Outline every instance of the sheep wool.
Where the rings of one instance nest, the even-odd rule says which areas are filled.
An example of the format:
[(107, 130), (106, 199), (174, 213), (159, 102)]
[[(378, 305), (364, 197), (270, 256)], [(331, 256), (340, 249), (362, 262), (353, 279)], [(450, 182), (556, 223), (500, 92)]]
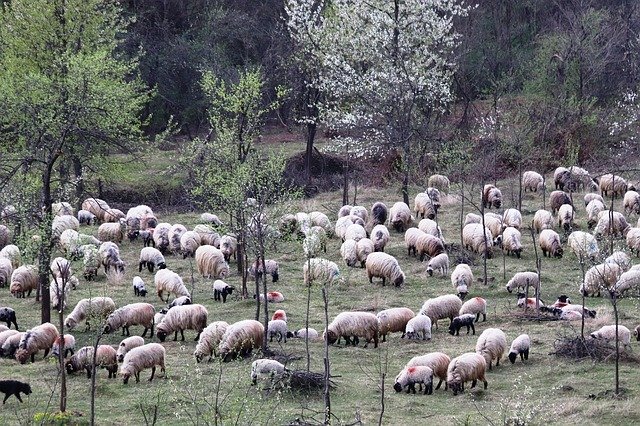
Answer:
[(322, 285), (327, 284), (333, 284), (339, 282), (341, 279), (339, 267), (334, 262), (321, 258), (312, 258), (305, 262), (303, 268), (304, 284), (307, 286), (313, 283), (317, 283)]
[(63, 356), (66, 358), (69, 354), (74, 355), (76, 341), (74, 336), (70, 334), (65, 334), (63, 337), (59, 335), (56, 338), (51, 348), (51, 353), (54, 357), (58, 357), (60, 353), (60, 346), (62, 345)]
[(405, 338), (405, 329), (408, 321), (415, 317), (415, 313), (411, 309), (404, 307), (400, 307), (396, 308), (392, 308), (380, 311), (377, 315), (379, 326), (379, 335), (382, 336), (382, 341), (385, 342), (387, 333), (402, 332), (402, 338)]
[(406, 338), (410, 340), (415, 339), (420, 339), (420, 335), (422, 335), (422, 340), (431, 340), (432, 334), (432, 323), (430, 317), (422, 314), (419, 314), (409, 320), (405, 328), (405, 334)]
[(405, 275), (402, 271), (396, 259), (392, 256), (383, 252), (376, 252), (369, 254), (365, 263), (368, 279), (371, 284), (373, 277), (382, 278), (382, 285), (384, 286), (387, 280), (392, 283), (397, 287), (403, 285), (405, 281)]
[(573, 226), (574, 215), (574, 211), (573, 207), (569, 204), (563, 204), (558, 211), (558, 225), (560, 229), (562, 229), (566, 232), (570, 232)]
[(478, 322), (481, 314), (483, 315), (483, 322), (486, 321), (486, 312), (487, 304), (486, 300), (480, 297), (474, 297), (463, 304), (459, 311), (459, 315), (470, 314), (476, 315), (476, 322)]
[(534, 171), (525, 171), (522, 176), (522, 182), (523, 192), (528, 192), (526, 191), (533, 192), (542, 191), (544, 184), (544, 177), (540, 174)]
[(36, 290), (38, 287), (38, 273), (36, 265), (24, 265), (14, 269), (11, 278), (10, 291), (15, 297), (22, 298), (30, 296), (32, 290)]
[(350, 211), (350, 215), (360, 217), (365, 224), (368, 220), (368, 213), (367, 209), (363, 206), (353, 206)]
[(624, 196), (623, 202), (623, 206), (625, 214), (630, 215), (631, 213), (640, 214), (640, 194), (635, 191), (627, 191)]
[(426, 366), (413, 366), (409, 367), (405, 367), (395, 378), (394, 389), (396, 392), (400, 392), (405, 388), (407, 393), (416, 393), (415, 384), (420, 384), (420, 386), (424, 385), (424, 395), (432, 394), (433, 388), (433, 376), (434, 374), (432, 369)]
[(531, 342), (530, 337), (526, 334), (521, 334), (512, 341), (509, 352), (508, 357), (511, 363), (514, 364), (516, 360), (519, 354), (522, 362), (529, 359), (528, 358)]
[(501, 208), (502, 198), (502, 194), (500, 190), (495, 186), (490, 184), (486, 184), (483, 189), (482, 196), (482, 201), (484, 208), (488, 208), (490, 209), (493, 207), (497, 209)]
[(432, 369), (434, 375), (440, 379), (435, 389), (439, 389), (442, 383), (445, 382), (445, 391), (447, 387), (446, 381), (447, 379), (447, 371), (450, 361), (450, 357), (444, 353), (440, 352), (433, 352), (431, 353), (414, 357), (408, 361), (405, 367), (420, 366), (425, 366)]
[(341, 255), (345, 263), (349, 267), (355, 267), (357, 260), (357, 255), (356, 250), (357, 244), (356, 240), (348, 239), (342, 243), (340, 250)]
[(65, 327), (71, 330), (77, 326), (81, 322), (86, 319), (86, 330), (90, 329), (90, 324), (89, 320), (95, 317), (105, 318), (116, 309), (116, 305), (112, 299), (108, 297), (95, 297), (90, 299), (81, 299), (76, 305), (72, 312), (69, 314), (65, 320)]
[(430, 259), (427, 265), (426, 271), (429, 276), (433, 276), (434, 271), (438, 271), (441, 276), (445, 276), (449, 271), (449, 265), (450, 267), (449, 258), (447, 253), (442, 253)]
[[(90, 378), (93, 364), (94, 346), (86, 346), (79, 349), (65, 364), (66, 369), (69, 374), (82, 370), (86, 370), (87, 378)], [(96, 360), (96, 367), (99, 367), (107, 369), (109, 378), (115, 378), (117, 373), (117, 359), (116, 350), (109, 345), (99, 345), (97, 349)]]
[(23, 335), (19, 343), (18, 348), (15, 353), (16, 360), (23, 364), (30, 358), (33, 363), (35, 356), (40, 350), (44, 350), (44, 355), (43, 360), (47, 356), (50, 350), (59, 334), (57, 328), (52, 323), (44, 323), (29, 330)]
[(359, 224), (353, 223), (347, 227), (344, 233), (343, 240), (351, 240), (358, 241), (363, 238), (367, 238), (367, 234), (365, 228)]
[(312, 228), (316, 226), (322, 228), (325, 232), (327, 236), (332, 236), (334, 228), (332, 224), (327, 215), (321, 212), (317, 211), (313, 211), (309, 213), (309, 217), (311, 222)]
[(19, 248), (12, 244), (10, 244), (0, 249), (0, 258), (5, 258), (10, 260), (13, 268), (15, 269), (19, 267), (21, 262), (21, 254)]
[(451, 274), (451, 281), (452, 285), (457, 291), (459, 296), (466, 296), (469, 287), (471, 287), (474, 280), (474, 277), (471, 269), (469, 265), (462, 263), (456, 266)]
[(129, 327), (133, 325), (142, 325), (144, 328), (142, 335), (144, 338), (149, 330), (152, 337), (153, 335), (155, 308), (150, 303), (132, 303), (117, 309), (108, 316), (104, 328), (104, 333), (111, 333), (122, 327), (122, 335), (130, 335)]
[(600, 176), (599, 180), (599, 184), (600, 190), (604, 197), (613, 196), (621, 199), (627, 190), (628, 186), (626, 180), (620, 176), (608, 173)]
[(237, 357), (241, 357), (250, 355), (253, 349), (261, 348), (264, 336), (264, 327), (260, 322), (253, 320), (242, 320), (228, 326), (218, 346), (218, 352), (224, 363), (228, 362)]
[(213, 284), (214, 300), (219, 301), (221, 300), (224, 303), (226, 303), (226, 299), (228, 295), (232, 294), (234, 287), (221, 280), (216, 280)]
[[(615, 342), (616, 336), (616, 325), (607, 325), (602, 327), (598, 330), (590, 334), (591, 338)], [(618, 341), (622, 343), (625, 348), (630, 345), (630, 338), (631, 334), (630, 330), (626, 327), (622, 325), (617, 326)]]
[(123, 383), (127, 384), (130, 377), (134, 375), (138, 384), (140, 378), (140, 372), (151, 367), (152, 372), (149, 381), (152, 381), (156, 370), (156, 366), (159, 366), (162, 372), (166, 374), (165, 365), (165, 350), (163, 346), (157, 343), (150, 343), (131, 349), (125, 356), (119, 373), (123, 378)]
[(536, 233), (540, 234), (542, 230), (547, 229), (553, 229), (553, 218), (552, 213), (546, 210), (541, 209), (536, 211), (532, 222), (532, 226)]
[(587, 224), (589, 229), (592, 229), (598, 222), (601, 212), (605, 210), (605, 207), (603, 202), (599, 200), (595, 199), (590, 202), (586, 207), (587, 217)]
[(217, 349), (221, 341), (224, 334), (229, 326), (228, 322), (222, 321), (215, 321), (207, 326), (201, 333), (194, 352), (194, 356), (197, 362), (201, 362), (204, 357), (208, 356), (210, 361), (211, 357), (217, 355)]
[(0, 333), (0, 335), (4, 341), (0, 350), (0, 354), (5, 357), (10, 358), (14, 357), (15, 353), (19, 346), (20, 341), (26, 333), (22, 332), (10, 333), (14, 330), (7, 330), (6, 332)]
[(551, 229), (545, 229), (540, 232), (539, 240), (539, 244), (542, 251), (544, 257), (548, 257), (561, 258), (563, 255), (563, 250), (559, 234)]
[(409, 207), (403, 202), (396, 202), (391, 208), (389, 212), (389, 224), (398, 232), (404, 232), (408, 228), (409, 228), (413, 220)]
[(515, 254), (517, 258), (521, 258), (522, 246), (521, 240), (522, 238), (520, 231), (513, 227), (509, 226), (503, 230), (502, 242), (503, 250), (509, 255)]
[(515, 289), (521, 289), (526, 291), (527, 287), (532, 287), (535, 293), (535, 294), (539, 294), (540, 288), (540, 283), (538, 275), (536, 272), (518, 272), (509, 280), (506, 286), (506, 290), (510, 293)]
[(201, 333), (207, 325), (208, 310), (203, 305), (197, 304), (190, 304), (171, 308), (163, 319), (156, 327), (156, 335), (162, 343), (170, 333), (174, 332), (175, 334), (173, 341), (177, 340), (178, 331), (181, 333), (182, 341), (184, 341), (184, 329), (192, 329), (197, 331), (196, 342), (199, 338)]
[(462, 300), (456, 295), (445, 295), (426, 300), (423, 305), (420, 311), (420, 314), (428, 316), (437, 329), (437, 321), (440, 319), (448, 318), (452, 321), (455, 316), (457, 316), (462, 306)]
[(483, 381), (485, 391), (489, 385), (485, 377), (486, 369), (486, 362), (484, 357), (476, 353), (465, 353), (451, 360), (448, 366), (447, 375), (447, 383), (455, 395), (464, 390), (464, 384), (469, 381), (472, 381), (472, 389), (477, 381)]
[(205, 278), (224, 279), (229, 273), (229, 267), (222, 252), (218, 249), (209, 245), (202, 245), (195, 251), (195, 258), (199, 273)]
[(252, 362), (251, 369), (251, 379), (253, 385), (257, 384), (258, 379), (266, 375), (268, 375), (272, 381), (276, 380), (284, 374), (287, 370), (284, 365), (279, 362), (275, 360), (269, 359), (259, 359)]
[(631, 267), (631, 258), (625, 252), (621, 251), (614, 251), (610, 256), (605, 259), (604, 263), (613, 263), (618, 265), (621, 269), (624, 272), (628, 271)]
[(522, 216), (519, 210), (513, 208), (509, 208), (504, 211), (502, 219), (503, 227), (511, 227), (515, 228), (519, 230), (522, 225)]
[(184, 296), (190, 296), (190, 293), (185, 286), (181, 277), (176, 273), (168, 269), (160, 269), (155, 273), (154, 282), (158, 297), (164, 302), (163, 294), (166, 290), (167, 294), (166, 302), (168, 302), (169, 298), (172, 293), (177, 297)]
[(506, 337), (505, 333), (501, 330), (496, 328), (488, 328), (483, 331), (481, 335), (480, 335), (476, 344), (476, 353), (477, 353), (483, 356), (490, 370), (492, 369), (492, 363), (494, 359), (496, 362), (496, 366), (499, 366), (500, 360), (507, 348)]
[(259, 278), (261, 278), (266, 269), (267, 274), (271, 275), (272, 279), (272, 282), (277, 282), (279, 279), (279, 265), (277, 261), (270, 259), (266, 259), (264, 262), (264, 266), (261, 258), (255, 261), (251, 266), (248, 271), (250, 277), (256, 278), (256, 272)]
[(636, 269), (634, 270), (630, 270), (623, 273), (621, 275), (614, 287), (615, 294), (618, 296), (622, 296), (626, 291), (633, 290), (640, 290), (640, 270)]
[(595, 261), (599, 254), (599, 248), (595, 237), (591, 234), (581, 231), (574, 231), (569, 236), (567, 241), (572, 251), (578, 259), (588, 259), (592, 261)]
[(493, 236), (490, 230), (485, 227), (483, 232), (482, 224), (469, 224), (463, 227), (463, 242), (465, 247), (477, 254), (483, 255), (488, 258), (492, 258), (493, 254), (492, 247)]
[(433, 187), (446, 194), (449, 192), (450, 182), (449, 178), (447, 176), (439, 174), (434, 174), (429, 177), (427, 183), (429, 187)]
[(378, 319), (374, 314), (367, 312), (342, 312), (336, 316), (328, 326), (323, 337), (330, 344), (338, 342), (341, 337), (345, 338), (347, 344), (351, 343), (350, 336), (354, 336), (353, 346), (357, 345), (361, 336), (366, 340), (364, 347), (367, 347), (370, 341), (373, 340), (375, 349), (378, 345), (379, 332)]
[[(625, 237), (631, 228), (626, 219), (620, 212), (611, 212), (608, 210), (604, 210), (599, 213), (599, 219), (594, 230), (594, 234), (596, 237), (601, 236), (610, 236), (612, 233), (614, 237), (620, 236)], [(614, 220), (611, 222), (611, 217)]]
[(171, 228), (171, 224), (167, 223), (158, 223), (154, 229), (153, 238), (154, 243), (155, 247), (163, 253), (165, 253), (169, 248), (170, 241), (169, 240), (169, 231)]
[(384, 224), (378, 224), (373, 227), (370, 235), (371, 239), (374, 243), (374, 251), (383, 251), (388, 242), (390, 238), (389, 232), (387, 228)]
[(143, 338), (139, 336), (133, 336), (125, 338), (121, 341), (118, 347), (116, 354), (118, 362), (122, 362), (127, 352), (136, 347), (142, 346), (145, 343)]
[(98, 239), (101, 241), (110, 241), (116, 243), (121, 243), (124, 238), (126, 231), (126, 220), (123, 218), (118, 221), (119, 222), (113, 223), (107, 222), (100, 225), (98, 229)]
[(591, 267), (585, 274), (584, 281), (580, 287), (580, 293), (586, 296), (600, 296), (602, 290), (608, 291), (618, 280), (622, 274), (622, 270), (616, 263), (603, 263)]

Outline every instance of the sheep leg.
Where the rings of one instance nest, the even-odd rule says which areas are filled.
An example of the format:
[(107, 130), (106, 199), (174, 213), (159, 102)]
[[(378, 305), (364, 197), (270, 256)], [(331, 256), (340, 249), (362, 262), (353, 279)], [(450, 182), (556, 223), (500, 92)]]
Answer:
[(409, 383), (408, 386), (407, 393), (411, 393), (410, 392), (414, 394), (416, 393), (415, 386), (415, 384), (413, 383)]
[[(20, 392), (18, 391), (15, 393), (14, 394), (18, 400), (22, 403), (23, 403), (23, 401), (20, 396)], [(9, 395), (11, 394), (7, 395), (7, 398)]]
[(173, 341), (177, 341), (177, 337), (178, 331), (175, 331), (174, 336), (174, 337)]
[(424, 393), (426, 395), (431, 395), (433, 392), (433, 386), (432, 382), (425, 384), (425, 388)]
[(139, 262), (139, 272), (141, 272), (143, 265), (144, 262)]
[(197, 334), (197, 335), (194, 340), (195, 341), (199, 341), (200, 335), (201, 335), (201, 331), (200, 330)]
[(185, 341), (184, 332), (184, 330), (182, 329), (180, 330), (181, 336), (181, 341)]
[(91, 370), (88, 366), (86, 367), (85, 367), (87, 374), (87, 378), (91, 378)]
[(49, 353), (50, 349), (51, 348), (46, 348), (44, 354), (43, 359), (46, 358)]
[(473, 332), (472, 334), (475, 335), (475, 327), (473, 323), (474, 322), (470, 323), (470, 326)]
[(471, 388), (474, 388), (476, 386), (477, 382), (477, 381), (475, 378), (472, 382)]
[(152, 368), (152, 373), (149, 379), (149, 382), (151, 382), (155, 374), (156, 368), (155, 364)]
[(524, 360), (528, 360), (529, 349), (525, 349), (525, 351), (523, 351)]
[[(149, 328), (145, 327), (143, 332), (141, 336), (141, 337), (145, 337), (147, 333), (148, 329)], [(153, 335), (153, 332), (150, 334)], [(153, 328), (153, 325), (152, 326)]]
[[(443, 382), (442, 378), (441, 380), (440, 378), (439, 381), (435, 389), (438, 390), (441, 386), (441, 385)], [(446, 384), (445, 385), (446, 387)]]
[(140, 372), (137, 372), (134, 374), (136, 378), (136, 383), (139, 383), (140, 379)]
[(6, 393), (4, 399), (3, 398), (3, 403), (4, 405), (7, 400), (12, 394), (13, 393)]

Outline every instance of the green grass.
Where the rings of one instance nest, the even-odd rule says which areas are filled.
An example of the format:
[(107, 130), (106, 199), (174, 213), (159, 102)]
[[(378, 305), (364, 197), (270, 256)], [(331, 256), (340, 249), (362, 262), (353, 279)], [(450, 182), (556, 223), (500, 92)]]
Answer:
[[(440, 389), (430, 396), (397, 394), (392, 389), (394, 377), (412, 356), (440, 350), (453, 357), (474, 350), (477, 336), (450, 336), (447, 332), (448, 321), (444, 320), (429, 342), (404, 341), (397, 333), (377, 348), (330, 347), (331, 368), (337, 385), (330, 395), (334, 422), (350, 423), (358, 419), (367, 424), (377, 423), (380, 412), (380, 372), (386, 372), (384, 424), (407, 424), (436, 421), (446, 424), (497, 424), (514, 417), (536, 424), (552, 421), (556, 423), (615, 424), (623, 417), (631, 423), (640, 421), (640, 408), (636, 403), (640, 390), (636, 364), (622, 363), (620, 371), (621, 385), (626, 389), (625, 398), (617, 400), (605, 397), (588, 398), (614, 388), (614, 363), (577, 362), (552, 356), (554, 340), (560, 335), (580, 333), (578, 323), (521, 321), (516, 317), (515, 296), (505, 291), (501, 254), (488, 262), (488, 276), (496, 278), (487, 286), (475, 282), (468, 297), (483, 296), (490, 302), (487, 322), (478, 324), (476, 334), (489, 327), (501, 327), (510, 341), (521, 333), (528, 333), (534, 342), (528, 362), (512, 365), (505, 359), (487, 375), (489, 390), (468, 390), (457, 397)], [(215, 362), (196, 364), (192, 355), (195, 345), (193, 331), (186, 331), (186, 342), (167, 342), (167, 375), (148, 383), (149, 371), (142, 372), (142, 383), (123, 385), (121, 379), (108, 380), (106, 371), (99, 370), (96, 404), (98, 424), (144, 424), (143, 411), (149, 415), (157, 405), (158, 424), (212, 423), (219, 379), (218, 403), (222, 424), (286, 424), (297, 418), (323, 420), (321, 394), (300, 394), (283, 388), (268, 395), (260, 387), (250, 386), (250, 359), (224, 364)], [(417, 312), (426, 298), (454, 292), (448, 277), (427, 277), (424, 264), (406, 254), (403, 236), (394, 232), (386, 251), (397, 257), (408, 279), (404, 288), (382, 287), (379, 281), (369, 284), (363, 269), (346, 267), (339, 256), (340, 241), (331, 239), (325, 256), (339, 264), (346, 283), (330, 289), (330, 319), (343, 310), (407, 306)], [(57, 411), (57, 368), (54, 360), (41, 361), (41, 354), (33, 364), (19, 365), (12, 359), (0, 359), (0, 377), (29, 381), (34, 392), (23, 405), (12, 397), (0, 410), (2, 424), (28, 423), (34, 412)], [(286, 309), (291, 330), (304, 327), (306, 292), (302, 282), (303, 257), (300, 242), (280, 242), (277, 251), (267, 254), (280, 262), (280, 282), (268, 286), (285, 294), (285, 303), (271, 305), (269, 310)], [(120, 250), (128, 266), (122, 286), (108, 284), (102, 272), (96, 282), (84, 282), (71, 294), (70, 305), (89, 295), (109, 295), (120, 306), (142, 300), (134, 297), (130, 282), (135, 275), (141, 275), (150, 290), (147, 300), (159, 309), (165, 305), (153, 293), (153, 276), (147, 272), (137, 273), (137, 263), (141, 242), (123, 242)], [(559, 294), (565, 293), (577, 301), (580, 270), (575, 257), (567, 249), (562, 259), (542, 259), (542, 299), (551, 304)], [(254, 301), (231, 297), (225, 305), (212, 300), (211, 283), (196, 276), (194, 299), (208, 308), (210, 321), (223, 320), (230, 322), (255, 317)], [(0, 290), (0, 305), (16, 308), (21, 331), (39, 323), (39, 307), (34, 298), (13, 299), (6, 288)], [(82, 373), (68, 378), (68, 408), (88, 418), (90, 382)], [(452, 197), (443, 203), (439, 220), (448, 243), (459, 243), (459, 202)], [(329, 193), (301, 202), (297, 208), (305, 211), (322, 210), (334, 220), (342, 198), (340, 193)], [(358, 188), (358, 204), (370, 207), (374, 201), (383, 200), (389, 207), (400, 198), (396, 188)], [(531, 238), (523, 231), (524, 252), (522, 259), (506, 258), (506, 280), (516, 272), (536, 268)], [(607, 299), (588, 299), (587, 305), (598, 310), (598, 319), (587, 321), (587, 333), (612, 321), (612, 310)], [(640, 322), (637, 299), (628, 298), (621, 301), (622, 323), (631, 329)], [(292, 339), (285, 344), (272, 343), (273, 348), (302, 357), (288, 367), (305, 369), (304, 342)], [(310, 316), (311, 328), (323, 329), (323, 315), (320, 287), (313, 286)], [(168, 255), (167, 267), (181, 274), (189, 288), (191, 261)], [(160, 221), (179, 222), (191, 229), (198, 221), (198, 214), (173, 215), (157, 212)], [(526, 195), (523, 224), (529, 224), (535, 210), (543, 205), (539, 195)], [(322, 372), (323, 344), (310, 343), (312, 370)], [(77, 347), (90, 344), (95, 334), (76, 330)], [(576, 193), (578, 226), (586, 229), (584, 207)], [(229, 284), (241, 287), (234, 261)], [(120, 333), (104, 337), (103, 343), (118, 345)], [(502, 182), (505, 200), (511, 200), (510, 183)], [(472, 268), (476, 277), (482, 276), (480, 258)], [(82, 232), (96, 234), (96, 227), (82, 227)], [(74, 262), (75, 271), (82, 271), (81, 262)], [(132, 327), (132, 332), (141, 333), (140, 327)], [(632, 352), (639, 350), (634, 340)]]

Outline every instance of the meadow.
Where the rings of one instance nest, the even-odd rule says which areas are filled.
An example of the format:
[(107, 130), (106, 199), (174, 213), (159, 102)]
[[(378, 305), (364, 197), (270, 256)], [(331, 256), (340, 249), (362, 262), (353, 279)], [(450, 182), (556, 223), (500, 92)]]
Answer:
[[(442, 320), (431, 341), (408, 341), (395, 334), (375, 348), (331, 346), (329, 352), (335, 387), (330, 394), (333, 424), (378, 424), (384, 400), (383, 424), (396, 425), (427, 421), (448, 425), (467, 424), (611, 424), (640, 422), (640, 381), (636, 362), (620, 363), (621, 397), (611, 398), (614, 381), (614, 363), (570, 359), (553, 356), (555, 339), (580, 334), (580, 322), (540, 321), (521, 318), (515, 296), (505, 291), (505, 283), (518, 271), (535, 270), (534, 248), (528, 229), (535, 211), (543, 206), (542, 194), (526, 194), (523, 201), (523, 258), (504, 257), (498, 250), (488, 262), (489, 285), (475, 282), (467, 297), (481, 296), (488, 300), (487, 322), (478, 322), (475, 335), (449, 336), (447, 320)], [(124, 385), (121, 379), (108, 379), (106, 370), (98, 370), (96, 402), (97, 424), (151, 424), (155, 414), (157, 424), (215, 424), (232, 424), (316, 424), (323, 420), (323, 400), (320, 392), (304, 393), (286, 388), (267, 390), (265, 382), (251, 387), (250, 368), (252, 358), (222, 364), (219, 360), (197, 364), (193, 356), (195, 331), (186, 331), (186, 342), (166, 341), (167, 371), (148, 383), (149, 371), (141, 373), (141, 382)], [(529, 333), (533, 342), (528, 361), (512, 364), (505, 358), (487, 374), (488, 389), (468, 389), (457, 397), (442, 388), (430, 395), (394, 393), (392, 380), (412, 356), (440, 350), (453, 357), (474, 350), (478, 335), (489, 326), (503, 329), (510, 341), (521, 333)], [(403, 287), (383, 286), (378, 279), (369, 284), (364, 269), (346, 267), (339, 254), (341, 240), (330, 238), (325, 257), (339, 264), (343, 282), (329, 288), (329, 319), (346, 310), (366, 310), (374, 312), (390, 307), (407, 306), (417, 313), (426, 299), (455, 292), (448, 276), (427, 276), (425, 263), (407, 254), (402, 234), (391, 231), (391, 239), (385, 251), (397, 258), (408, 279)], [(0, 359), (0, 377), (28, 381), (34, 391), (22, 404), (12, 397), (0, 410), (1, 424), (34, 424), (34, 413), (57, 412), (59, 380), (56, 359), (42, 359), (42, 352), (33, 364), (19, 365), (14, 359)], [(152, 274), (137, 269), (141, 241), (122, 242), (119, 248), (127, 266), (123, 281), (109, 283), (102, 270), (96, 281), (88, 282), (81, 277), (82, 261), (72, 262), (81, 284), (71, 295), (67, 314), (79, 299), (99, 295), (111, 296), (118, 306), (141, 301), (152, 303), (158, 310), (166, 305), (154, 294)], [(286, 301), (268, 306), (270, 314), (276, 309), (286, 309), (290, 330), (304, 327), (307, 290), (302, 281), (302, 268), (305, 260), (300, 241), (282, 241), (266, 256), (280, 263), (280, 280), (275, 284), (268, 280), (269, 289), (284, 293)], [(213, 301), (212, 281), (199, 277), (193, 260), (167, 255), (167, 267), (181, 274), (195, 301), (208, 307), (209, 321), (223, 320), (229, 323), (255, 317), (255, 301), (233, 294), (225, 304)], [(578, 261), (566, 246), (563, 259), (541, 259), (542, 300), (550, 304), (562, 293), (578, 302), (581, 271)], [(460, 195), (454, 185), (439, 211), (438, 220), (448, 245), (459, 248), (451, 253), (452, 269), (460, 246)], [(68, 410), (75, 413), (76, 423), (89, 422), (90, 382), (83, 373), (68, 377)], [(5, 287), (0, 290), (0, 306), (12, 306), (17, 312), (20, 331), (39, 324), (40, 308), (34, 297), (14, 299)], [(341, 193), (334, 192), (299, 201), (292, 212), (322, 210), (333, 222), (341, 205)], [(380, 188), (359, 187), (357, 203), (368, 208), (378, 200), (390, 206), (402, 197), (395, 187)], [(271, 349), (291, 355), (290, 369), (306, 369), (305, 342), (299, 339), (290, 339), (285, 343), (270, 342)], [(586, 321), (585, 334), (613, 322), (611, 303), (605, 298), (587, 299), (587, 307), (597, 310), (597, 317)], [(310, 326), (320, 331), (324, 328), (324, 313), (320, 285), (311, 288)], [(629, 297), (620, 301), (620, 323), (632, 329), (640, 322), (637, 298)], [(200, 212), (178, 214), (154, 208), (160, 222), (181, 223), (190, 229), (199, 222)], [(498, 181), (504, 195), (503, 208), (515, 207), (517, 180)], [(310, 342), (311, 371), (323, 372), (323, 342)], [(135, 298), (130, 284), (134, 275), (141, 275), (150, 292), (146, 299)], [(587, 230), (581, 192), (574, 194), (577, 229)], [(74, 330), (78, 348), (95, 341), (95, 331)], [(227, 282), (240, 289), (241, 281), (233, 260)], [(100, 343), (117, 345), (121, 339), (120, 332), (103, 336)], [(474, 277), (482, 277), (482, 259), (472, 255)], [(480, 191), (477, 187), (465, 193), (479, 203)], [(97, 226), (82, 226), (81, 232), (97, 235)], [(639, 352), (638, 342), (632, 341), (631, 353)], [(615, 246), (626, 251), (624, 240), (617, 240)], [(425, 187), (412, 186), (412, 197)], [(119, 207), (118, 200), (106, 199), (112, 206)], [(622, 211), (622, 200), (616, 200), (616, 210)], [(141, 334), (142, 327), (132, 327), (132, 333)], [(380, 388), (384, 374), (384, 399)], [(634, 226), (637, 217), (628, 220)]]

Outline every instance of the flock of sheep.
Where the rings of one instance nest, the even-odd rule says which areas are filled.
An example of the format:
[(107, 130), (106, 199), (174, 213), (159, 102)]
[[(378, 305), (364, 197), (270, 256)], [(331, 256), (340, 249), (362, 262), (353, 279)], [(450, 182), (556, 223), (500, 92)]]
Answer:
[[(108, 296), (79, 300), (65, 319), (65, 329), (72, 331), (83, 324), (87, 330), (100, 324), (105, 334), (122, 330), (123, 339), (117, 349), (105, 344), (97, 347), (96, 366), (107, 369), (111, 378), (119, 372), (125, 384), (132, 375), (139, 381), (141, 371), (151, 368), (151, 381), (158, 366), (164, 373), (166, 350), (162, 344), (172, 333), (175, 340), (187, 330), (195, 330), (197, 343), (193, 355), (198, 362), (218, 356), (226, 361), (245, 356), (262, 346), (265, 330), (260, 322), (247, 319), (230, 324), (224, 321), (210, 321), (206, 306), (194, 303), (181, 275), (169, 269), (165, 256), (194, 257), (199, 275), (211, 282), (214, 300), (224, 303), (235, 288), (224, 281), (230, 274), (229, 262), (236, 257), (237, 241), (233, 235), (221, 235), (215, 230), (223, 224), (216, 215), (205, 213), (192, 231), (180, 224), (160, 223), (149, 206), (136, 206), (125, 213), (96, 198), (88, 198), (76, 214), (67, 202), (53, 204), (52, 235), (60, 255), (51, 262), (50, 296), (53, 307), (66, 306), (74, 289), (83, 284), (73, 270), (71, 261), (82, 259), (82, 279), (93, 281), (103, 268), (105, 274), (122, 274), (131, 262), (122, 258), (119, 245), (142, 241), (137, 270), (151, 272), (156, 295), (169, 305), (158, 313), (151, 303), (132, 303), (120, 307)], [(322, 212), (287, 214), (279, 219), (278, 234), (299, 236), (307, 260), (302, 267), (304, 285), (339, 285), (344, 279), (337, 263), (320, 256), (327, 251), (327, 239), (341, 239), (340, 256), (347, 267), (363, 267), (370, 283), (376, 277), (384, 285), (404, 286), (406, 277), (397, 258), (385, 252), (394, 232), (403, 234), (408, 256), (424, 261), (427, 275), (450, 276), (453, 292), (426, 300), (417, 314), (408, 307), (395, 307), (375, 313), (346, 311), (336, 315), (322, 334), (312, 328), (289, 331), (285, 310), (276, 310), (268, 324), (267, 338), (281, 340), (293, 337), (315, 340), (324, 338), (329, 344), (359, 345), (360, 339), (377, 347), (391, 333), (402, 333), (403, 339), (430, 340), (439, 320), (449, 319), (449, 333), (457, 336), (463, 327), (473, 334), (480, 317), (486, 321), (487, 300), (477, 296), (464, 301), (475, 281), (471, 266), (460, 262), (452, 271), (443, 233), (437, 221), (442, 196), (449, 192), (449, 179), (441, 175), (432, 175), (427, 190), (416, 195), (413, 209), (400, 201), (389, 207), (378, 201), (369, 209), (362, 206), (342, 206), (334, 223)], [(583, 168), (557, 168), (554, 177), (555, 190), (549, 194), (549, 210), (537, 210), (532, 223), (542, 255), (558, 258), (570, 250), (580, 259), (595, 262), (602, 257), (598, 242), (603, 237), (624, 237), (630, 253), (640, 253), (640, 223), (634, 228), (626, 221), (630, 214), (640, 214), (640, 195), (622, 177), (606, 174), (594, 180)], [(439, 351), (412, 358), (394, 380), (395, 391), (415, 392), (416, 383), (428, 394), (432, 392), (434, 376), (455, 394), (464, 390), (464, 383), (481, 381), (487, 389), (486, 370), (498, 365), (505, 353), (513, 364), (518, 356), (527, 361), (532, 340), (525, 333), (515, 338), (508, 348), (505, 333), (497, 328), (487, 328), (479, 335), (474, 351), (453, 358)], [(485, 185), (480, 198), (485, 214), (466, 214), (461, 240), (466, 249), (490, 260), (497, 249), (520, 259), (523, 249), (521, 230), (525, 227), (520, 210), (509, 208), (498, 214), (490, 210), (502, 208), (502, 192), (497, 186)], [(38, 351), (65, 352), (67, 371), (92, 371), (94, 354), (91, 345), (75, 350), (75, 338), (70, 334), (60, 336), (55, 325), (47, 323), (19, 332), (16, 311), (8, 306), (0, 308), (0, 320), (8, 323), (0, 328), (0, 356), (13, 357), (21, 363), (33, 361)], [(603, 294), (621, 296), (631, 290), (640, 291), (640, 265), (632, 265), (630, 255), (618, 250), (588, 270), (578, 292), (588, 296)], [(15, 210), (9, 205), (3, 209), (0, 230), (0, 287), (7, 287), (15, 297), (29, 297), (38, 287), (37, 265), (22, 265), (20, 248), (12, 243), (10, 225)], [(596, 316), (595, 312), (570, 302), (570, 297), (562, 294), (554, 304), (545, 306), (537, 297), (526, 299), (523, 290), (540, 296), (540, 277), (533, 271), (519, 271), (506, 283), (507, 292), (518, 291), (518, 306), (536, 308), (567, 321)], [(258, 359), (251, 366), (251, 379), (255, 383), (259, 377), (287, 374), (287, 367), (273, 360)], [(573, 230), (576, 218), (574, 191), (583, 188), (590, 191), (584, 197), (587, 224), (593, 232)], [(249, 265), (250, 276), (269, 274), (275, 284), (279, 277), (278, 261), (269, 259)], [(529, 170), (522, 177), (523, 190), (537, 193), (545, 188), (543, 176)], [(145, 297), (148, 292), (143, 278), (135, 276), (131, 285), (136, 296)], [(624, 212), (607, 211), (606, 198), (613, 196), (623, 199)], [(615, 326), (605, 326), (590, 336), (610, 340), (616, 337)], [(631, 331), (620, 325), (617, 331), (622, 343), (629, 346)], [(286, 296), (275, 290), (267, 294), (268, 302), (281, 303)], [(96, 236), (82, 232), (82, 226), (99, 224)], [(142, 337), (129, 335), (131, 326), (143, 327)], [(144, 343), (147, 333), (161, 343)]]

